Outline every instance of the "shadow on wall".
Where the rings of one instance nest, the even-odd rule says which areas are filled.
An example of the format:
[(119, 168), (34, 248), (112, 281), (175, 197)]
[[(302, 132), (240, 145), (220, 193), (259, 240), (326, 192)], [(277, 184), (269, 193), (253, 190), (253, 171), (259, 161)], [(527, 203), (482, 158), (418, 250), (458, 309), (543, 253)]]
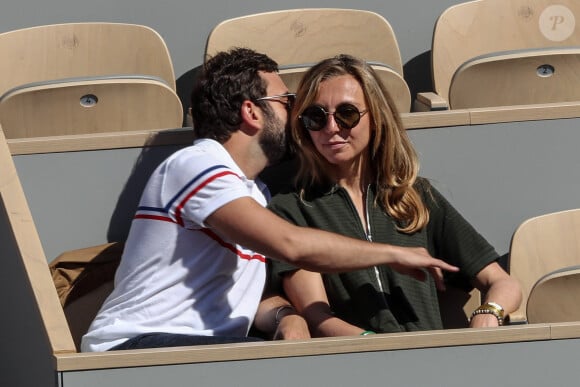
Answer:
[(433, 84), (431, 68), (431, 51), (429, 50), (413, 58), (403, 65), (404, 78), (410, 90), (411, 97), (411, 101), (416, 100), (416, 94), (420, 92), (433, 92)]
[[(151, 174), (160, 163), (173, 153), (179, 149), (189, 145), (190, 143), (172, 146), (155, 146), (156, 141), (162, 141), (163, 132), (157, 134), (157, 139), (153, 139), (150, 144), (143, 148), (140, 155), (133, 168), (131, 175), (125, 185), (117, 203), (109, 224), (107, 239), (109, 242), (116, 241), (125, 241), (129, 231), (130, 225), (138, 205), (143, 190)], [(191, 94), (196, 81), (202, 67), (201, 65), (188, 71), (179, 77), (176, 81), (176, 92), (183, 106), (183, 121), (182, 125), (185, 129), (191, 127), (191, 123), (188, 117), (188, 113), (191, 102)], [(193, 132), (191, 135), (191, 142), (193, 142)]]
[[(128, 235), (129, 229), (145, 186), (151, 174), (160, 163), (176, 151), (190, 144), (184, 144), (182, 145), (154, 146), (145, 146), (142, 150), (122, 191), (117, 202), (110, 221), (107, 236), (108, 242), (121, 242), (125, 241)], [(193, 142), (193, 133), (191, 136), (191, 142)], [(164, 136), (161, 132), (158, 137)]]
[(176, 81), (176, 90), (177, 94), (181, 101), (183, 108), (183, 127), (189, 127), (193, 125), (188, 117), (188, 114), (191, 103), (191, 95), (193, 88), (198, 76), (202, 69), (202, 64), (188, 71), (179, 77)]

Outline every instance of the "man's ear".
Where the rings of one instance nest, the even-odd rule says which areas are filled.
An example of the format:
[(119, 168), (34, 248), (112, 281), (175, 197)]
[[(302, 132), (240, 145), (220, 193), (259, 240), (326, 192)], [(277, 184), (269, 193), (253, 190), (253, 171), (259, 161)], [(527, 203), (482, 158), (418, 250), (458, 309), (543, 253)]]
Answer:
[(257, 131), (262, 127), (263, 115), (262, 111), (252, 101), (246, 100), (242, 104), (240, 113), (242, 120), (241, 130), (245, 130), (249, 134), (253, 134)]

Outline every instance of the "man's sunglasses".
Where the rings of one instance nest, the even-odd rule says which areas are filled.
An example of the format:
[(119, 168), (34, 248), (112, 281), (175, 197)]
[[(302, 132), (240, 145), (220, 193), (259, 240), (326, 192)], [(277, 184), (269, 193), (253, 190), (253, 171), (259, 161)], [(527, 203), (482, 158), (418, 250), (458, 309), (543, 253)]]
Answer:
[(296, 98), (296, 94), (294, 93), (285, 93), (283, 94), (275, 95), (271, 96), (267, 96), (256, 99), (256, 101), (260, 101), (265, 100), (280, 102), (280, 103), (284, 104), (289, 111), (291, 110), (295, 102)]
[(327, 111), (322, 107), (318, 105), (314, 105), (307, 107), (299, 117), (300, 122), (304, 128), (310, 131), (319, 131), (327, 125), (328, 121), (328, 116), (332, 115), (338, 126), (342, 129), (351, 129), (358, 125), (361, 118), (368, 110), (359, 111), (357, 107), (351, 104), (344, 103), (339, 105), (333, 113)]

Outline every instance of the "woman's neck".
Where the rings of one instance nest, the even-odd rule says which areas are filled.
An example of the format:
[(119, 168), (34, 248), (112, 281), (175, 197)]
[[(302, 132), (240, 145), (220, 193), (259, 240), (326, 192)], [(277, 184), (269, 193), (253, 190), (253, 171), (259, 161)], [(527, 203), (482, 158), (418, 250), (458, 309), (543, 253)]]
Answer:
[(344, 165), (335, 167), (335, 175), (334, 177), (337, 184), (346, 189), (353, 194), (363, 194), (372, 180), (372, 175), (370, 167), (362, 160), (358, 160), (360, 161), (354, 162), (347, 166)]

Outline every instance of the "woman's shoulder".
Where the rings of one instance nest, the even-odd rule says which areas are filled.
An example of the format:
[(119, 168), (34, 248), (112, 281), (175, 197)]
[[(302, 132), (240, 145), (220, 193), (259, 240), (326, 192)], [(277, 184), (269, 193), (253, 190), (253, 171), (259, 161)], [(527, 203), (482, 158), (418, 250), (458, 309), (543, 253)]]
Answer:
[(270, 202), (270, 206), (274, 205), (279, 206), (293, 204), (299, 202), (300, 198), (298, 192), (289, 190), (290, 191), (282, 191), (278, 193), (273, 196)]
[(303, 189), (297, 188), (281, 191), (274, 196), (273, 201), (275, 200), (278, 203), (298, 203), (311, 202), (315, 201), (320, 198), (326, 196), (334, 191), (333, 187), (330, 185), (315, 185)]
[(413, 185), (415, 189), (424, 199), (428, 197), (432, 199), (433, 192), (437, 192), (436, 190), (428, 179), (424, 177), (418, 177)]
[(422, 177), (418, 177), (414, 185), (415, 189), (421, 196), (425, 204), (430, 210), (444, 206), (449, 205), (445, 198), (430, 181), (428, 178)]

